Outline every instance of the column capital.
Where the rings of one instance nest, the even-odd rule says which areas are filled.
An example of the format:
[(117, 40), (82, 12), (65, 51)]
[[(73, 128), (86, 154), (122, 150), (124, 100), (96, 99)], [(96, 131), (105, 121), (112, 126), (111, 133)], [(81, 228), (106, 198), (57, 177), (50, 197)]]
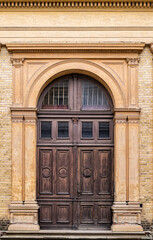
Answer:
[(121, 115), (116, 115), (114, 118), (114, 123), (117, 124), (115, 123), (120, 124), (126, 124), (127, 122), (127, 116)]
[(128, 58), (126, 59), (128, 66), (137, 66), (139, 64), (140, 58)]
[(37, 108), (28, 108), (16, 107), (12, 107), (10, 108), (11, 112), (12, 122), (22, 122), (24, 121), (26, 123), (35, 123), (37, 118)]
[(117, 123), (132, 123), (130, 124), (137, 123), (135, 124), (139, 123), (140, 115), (140, 113), (141, 109), (131, 108), (116, 109), (118, 108), (114, 109), (115, 114), (114, 115), (114, 122)]
[(15, 58), (11, 57), (11, 59), (12, 65), (18, 68), (22, 66), (23, 66), (24, 60), (24, 58)]

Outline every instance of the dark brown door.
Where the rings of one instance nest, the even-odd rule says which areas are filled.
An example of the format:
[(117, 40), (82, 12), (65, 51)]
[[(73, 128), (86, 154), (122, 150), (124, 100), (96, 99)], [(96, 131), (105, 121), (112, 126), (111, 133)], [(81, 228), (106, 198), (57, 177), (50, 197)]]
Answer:
[(113, 121), (112, 104), (107, 92), (91, 79), (82, 75), (69, 75), (57, 80), (45, 89), (40, 98), (38, 106), (39, 110), (38, 115), (37, 172), (37, 201), (40, 206), (39, 221), (42, 229), (46, 229), (67, 228), (71, 229), (86, 228), (101, 228), (105, 229), (110, 228), (112, 216), (111, 212), (111, 208), (113, 200)]

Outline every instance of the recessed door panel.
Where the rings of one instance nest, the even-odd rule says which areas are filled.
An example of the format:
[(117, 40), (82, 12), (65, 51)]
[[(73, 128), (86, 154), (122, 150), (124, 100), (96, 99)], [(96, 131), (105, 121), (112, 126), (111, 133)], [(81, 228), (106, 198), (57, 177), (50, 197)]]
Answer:
[(80, 217), (81, 215), (80, 223), (83, 224), (90, 224), (90, 225), (94, 223), (94, 204), (92, 203), (81, 203), (80, 210)]
[(80, 155), (81, 155), (80, 158), (80, 179), (81, 193), (84, 194), (93, 194), (94, 190), (94, 168), (93, 159), (94, 161), (93, 154), (94, 154), (93, 150), (81, 150)]
[(42, 205), (40, 209), (40, 222), (45, 223), (52, 223), (53, 211), (53, 205), (49, 204), (50, 205), (44, 204), (46, 205)]
[(110, 184), (111, 172), (111, 165), (110, 158), (111, 154), (110, 150), (105, 150), (105, 149), (103, 150), (98, 150), (98, 180), (98, 194), (110, 194), (111, 188)]
[(43, 194), (52, 194), (53, 188), (53, 155), (52, 150), (48, 149), (41, 149), (39, 153), (40, 155), (40, 193)]
[(71, 151), (62, 149), (63, 150), (57, 149), (56, 152), (56, 195), (63, 194), (61, 195), (70, 194), (70, 167), (71, 163), (70, 158), (70, 152)]
[(69, 203), (65, 204), (60, 203), (62, 204), (57, 204), (56, 207), (56, 223), (59, 224), (70, 224), (71, 218), (71, 205)]

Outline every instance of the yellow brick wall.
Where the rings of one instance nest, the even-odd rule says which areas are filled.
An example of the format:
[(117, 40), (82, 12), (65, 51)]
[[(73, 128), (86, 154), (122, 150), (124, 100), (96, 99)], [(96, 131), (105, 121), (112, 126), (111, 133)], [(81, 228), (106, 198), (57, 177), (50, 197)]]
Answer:
[(11, 124), (10, 111), (10, 107), (12, 100), (12, 65), (10, 61), (10, 55), (7, 51), (6, 48), (2, 48), (0, 52), (0, 229), (5, 229), (7, 224), (8, 224), (9, 215), (8, 206), (10, 204), (11, 196)]
[(150, 224), (153, 220), (153, 93), (152, 62), (152, 54), (147, 46), (140, 55), (139, 72), (139, 77), (138, 75), (139, 81), (139, 107), (141, 108), (140, 129), (140, 201), (143, 205), (142, 216), (142, 222), (144, 229), (148, 229)]

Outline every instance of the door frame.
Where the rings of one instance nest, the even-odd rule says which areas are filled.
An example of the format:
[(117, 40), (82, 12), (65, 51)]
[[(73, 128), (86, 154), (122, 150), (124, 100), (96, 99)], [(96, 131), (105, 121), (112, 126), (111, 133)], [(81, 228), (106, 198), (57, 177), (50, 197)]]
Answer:
[[(86, 44), (86, 50), (83, 43), (78, 46), (75, 44), (70, 45), (68, 44), (64, 45), (60, 44), (55, 46), (43, 44), (27, 44), (7, 44), (7, 49), (12, 55), (13, 77), (13, 103), (11, 107), (12, 129), (12, 200), (9, 208), (10, 212), (10, 223), (9, 230), (39, 230), (38, 219), (38, 206), (36, 200), (36, 134), (37, 102), (42, 91), (52, 80), (59, 76), (74, 72), (83, 73), (88, 75), (96, 79), (105, 86), (112, 98), (114, 104), (115, 138), (115, 152), (114, 156), (115, 168), (115, 197), (113, 207), (113, 220), (112, 231), (142, 231), (141, 222), (141, 213), (142, 209), (139, 202), (139, 125), (140, 111), (138, 103), (138, 74), (139, 54), (144, 48), (144, 43), (116, 43), (107, 44), (107, 50), (105, 44), (96, 44)], [(27, 75), (28, 71), (33, 71), (32, 65), (37, 63), (40, 67), (31, 75)], [(124, 74), (120, 76), (116, 73), (117, 69)]]

